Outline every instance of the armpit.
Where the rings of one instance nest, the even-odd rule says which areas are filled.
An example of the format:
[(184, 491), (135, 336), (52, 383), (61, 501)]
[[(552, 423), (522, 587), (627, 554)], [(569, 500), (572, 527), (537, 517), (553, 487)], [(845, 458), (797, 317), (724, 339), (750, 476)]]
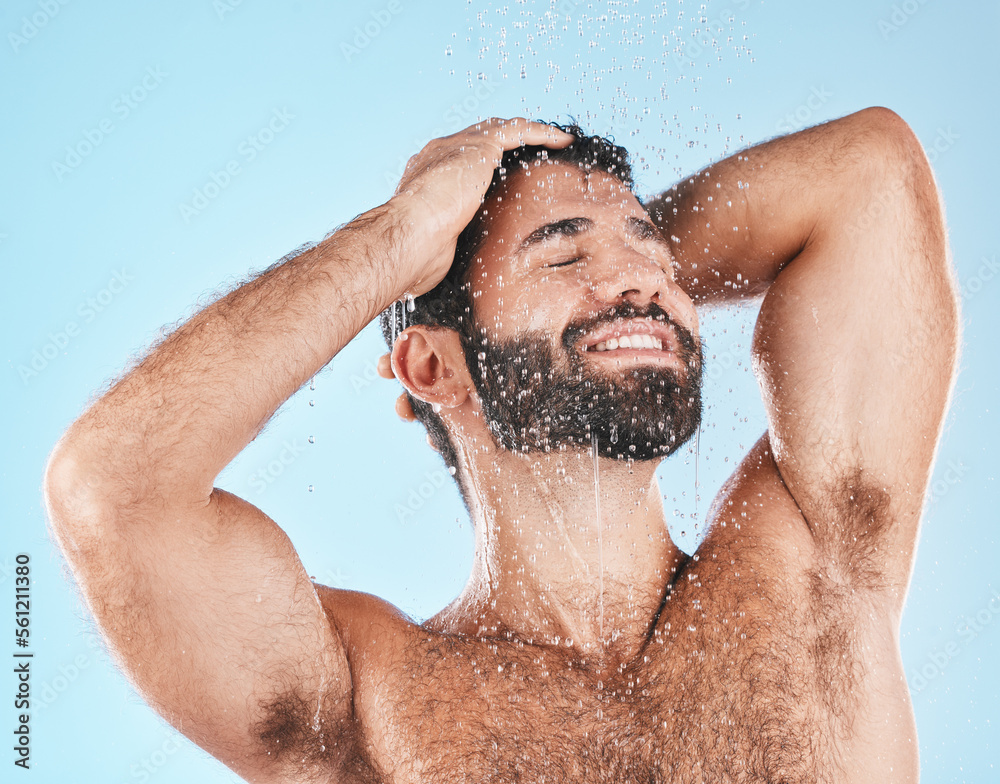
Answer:
[(353, 717), (350, 705), (334, 704), (324, 705), (321, 697), (307, 701), (299, 691), (291, 690), (260, 703), (260, 713), (263, 718), (254, 726), (254, 736), (259, 743), (261, 758), (266, 761), (268, 767), (285, 775), (293, 774), (297, 780), (327, 781), (333, 775), (341, 775), (348, 771), (359, 781), (376, 780), (371, 776), (372, 768), (364, 756), (359, 729)]
[(816, 542), (819, 559), (834, 568), (845, 582), (857, 588), (874, 591), (884, 587), (888, 553), (893, 526), (896, 516), (891, 493), (859, 466), (839, 475), (824, 489), (819, 503), (809, 505), (813, 510), (807, 518)]

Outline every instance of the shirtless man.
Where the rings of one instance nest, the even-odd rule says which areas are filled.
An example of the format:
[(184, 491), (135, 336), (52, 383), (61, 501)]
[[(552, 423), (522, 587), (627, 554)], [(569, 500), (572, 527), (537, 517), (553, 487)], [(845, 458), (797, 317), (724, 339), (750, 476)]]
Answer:
[[(50, 457), (45, 486), (51, 525), (111, 649), (141, 695), (179, 731), (252, 782), (915, 782), (919, 776), (915, 723), (899, 653), (898, 633), (923, 503), (956, 366), (958, 313), (940, 200), (926, 157), (908, 126), (887, 109), (874, 108), (751, 148), (689, 178), (644, 206), (631, 194), (622, 161), (545, 161), (524, 149), (480, 205), (505, 150), (540, 144), (556, 159), (566, 147), (600, 148), (542, 123), (492, 120), (432, 143), (412, 159), (394, 198), (213, 303), (158, 345), (71, 426)], [(220, 471), (254, 438), (278, 407), (331, 360), (363, 327), (401, 297), (439, 290), (469, 222), (472, 258), (462, 279), (474, 303), (458, 330), (422, 323), (410, 326), (392, 349), (392, 370), (419, 411), (439, 417), (433, 445), (452, 458), (477, 532), (476, 565), (463, 595), (430, 621), (417, 625), (379, 598), (313, 584), (279, 525), (246, 501), (212, 486)], [(733, 301), (763, 296), (752, 349), (770, 425), (714, 501), (704, 544), (689, 558), (669, 540), (654, 469), (698, 424), (700, 363), (695, 303)]]

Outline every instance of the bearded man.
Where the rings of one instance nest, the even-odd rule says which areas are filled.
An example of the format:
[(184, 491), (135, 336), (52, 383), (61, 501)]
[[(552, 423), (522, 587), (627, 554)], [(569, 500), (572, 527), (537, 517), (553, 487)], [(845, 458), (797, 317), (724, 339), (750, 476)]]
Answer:
[[(426, 782), (910, 782), (918, 779), (916, 727), (899, 655), (898, 631), (926, 491), (956, 366), (959, 317), (940, 200), (927, 159), (904, 121), (876, 107), (751, 148), (710, 167), (643, 205), (635, 196), (625, 151), (581, 131), (521, 120), (491, 120), (432, 143), (412, 159), (393, 198), (213, 303), (157, 346), (70, 427), (48, 461), (46, 496), (52, 527), (108, 642), (139, 692), (175, 727), (249, 781)], [(213, 486), (216, 475), (254, 438), (276, 409), (381, 312), (392, 355), (381, 369), (406, 387), (397, 411), (426, 424), (429, 440), (454, 470), (476, 531), (476, 558), (467, 588), (446, 609), (419, 625), (377, 597), (314, 585), (278, 524), (246, 501)], [(696, 306), (762, 296), (752, 350), (770, 425), (711, 506), (708, 535), (692, 557), (677, 549), (668, 534), (654, 469), (698, 429), (702, 362)]]

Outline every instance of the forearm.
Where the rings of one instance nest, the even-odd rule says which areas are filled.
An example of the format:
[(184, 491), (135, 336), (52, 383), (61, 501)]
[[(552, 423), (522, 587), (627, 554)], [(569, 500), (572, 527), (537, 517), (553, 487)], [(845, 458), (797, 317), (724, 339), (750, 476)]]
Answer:
[(678, 280), (698, 303), (717, 302), (757, 296), (765, 292), (780, 272), (819, 233), (829, 228), (849, 230), (864, 220), (863, 209), (870, 209), (871, 188), (880, 187), (874, 172), (893, 134), (885, 130), (895, 124), (889, 111), (882, 109), (869, 109), (799, 132), (763, 143), (731, 156), (684, 180), (646, 205), (669, 238), (678, 269)]
[(70, 454), (76, 483), (90, 492), (106, 493), (126, 503), (167, 497), (197, 501), (209, 498), (216, 475), (254, 438), (280, 405), (325, 365), (373, 318), (406, 290), (395, 260), (402, 228), (400, 214), (389, 205), (372, 210), (312, 248), (276, 266), (207, 307), (173, 333), (118, 382), (71, 427), (59, 447)]

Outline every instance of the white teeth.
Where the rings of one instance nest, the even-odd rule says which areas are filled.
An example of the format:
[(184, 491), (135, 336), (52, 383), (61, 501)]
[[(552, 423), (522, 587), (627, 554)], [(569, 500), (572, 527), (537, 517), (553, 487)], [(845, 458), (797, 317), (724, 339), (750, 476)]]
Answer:
[(589, 349), (591, 351), (608, 351), (621, 348), (648, 349), (663, 350), (663, 343), (660, 338), (646, 334), (633, 334), (631, 335), (624, 335), (604, 341), (598, 343)]

